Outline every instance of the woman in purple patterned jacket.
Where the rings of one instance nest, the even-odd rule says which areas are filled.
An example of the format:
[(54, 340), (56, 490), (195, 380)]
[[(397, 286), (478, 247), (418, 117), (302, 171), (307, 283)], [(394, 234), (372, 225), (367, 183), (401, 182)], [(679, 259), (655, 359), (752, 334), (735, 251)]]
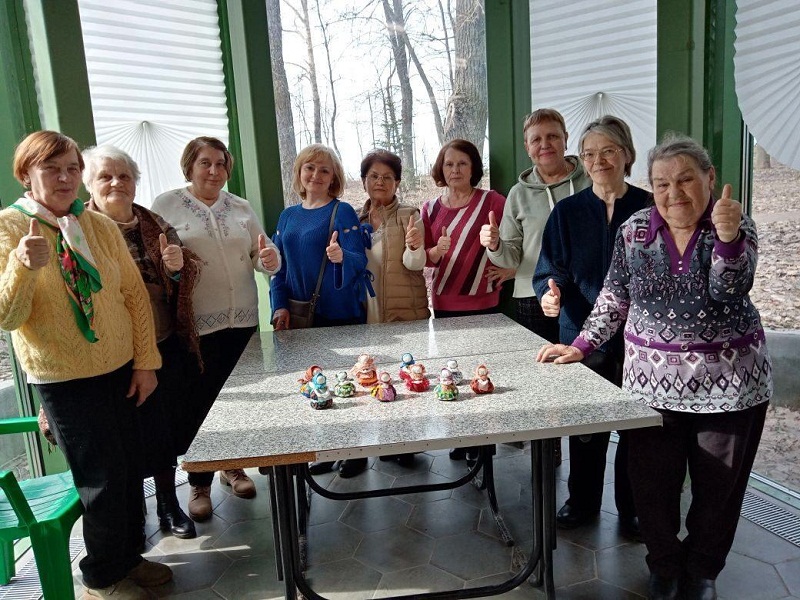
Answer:
[[(772, 369), (758, 312), (749, 299), (757, 261), (757, 235), (753, 221), (741, 212), (741, 205), (730, 198), (731, 186), (726, 185), (719, 200), (712, 196), (717, 175), (705, 149), (686, 137), (670, 137), (649, 152), (648, 169), (656, 206), (637, 212), (619, 229), (611, 266), (599, 297), (579, 336), (569, 345), (545, 345), (537, 357), (541, 362), (555, 353), (555, 364), (579, 361), (605, 341), (625, 322), (625, 357), (623, 386), (638, 400), (656, 409), (663, 416), (663, 427), (632, 430), (630, 436), (630, 475), (650, 572), (649, 598), (715, 599), (715, 581), (731, 548), (748, 480), (762, 432), (768, 402), (772, 394)], [(686, 519), (687, 537), (679, 540), (681, 491), (687, 468), (691, 479), (691, 503)]]

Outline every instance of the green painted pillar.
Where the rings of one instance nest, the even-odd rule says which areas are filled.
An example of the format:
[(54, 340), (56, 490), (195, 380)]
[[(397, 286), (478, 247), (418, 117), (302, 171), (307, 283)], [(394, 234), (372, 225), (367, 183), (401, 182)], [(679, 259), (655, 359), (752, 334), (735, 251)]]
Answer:
[(73, 138), (82, 147), (96, 143), (91, 101), (78, 5), (77, 0), (24, 0), (30, 26), (31, 49), (38, 82), (42, 127), (59, 131)]
[(489, 152), (489, 163), (492, 188), (504, 194), (517, 182), (518, 174), (530, 165), (530, 160), (525, 152), (522, 125), (524, 118), (531, 110), (530, 12), (528, 2), (513, 0), (493, 0), (485, 2), (486, 18)]
[(284, 208), (282, 191), (277, 127), (265, 3), (245, 0), (218, 0), (225, 80), (228, 98), (231, 149), (238, 163), (229, 186), (233, 192), (247, 199), (261, 219), (268, 234), (273, 234), (280, 213)]
[(700, 141), (703, 137), (704, 47), (705, 6), (702, 0), (667, 0), (657, 3), (657, 110), (656, 127), (658, 141), (669, 131), (684, 133)]
[[(265, 2), (244, 0), (218, 0), (218, 8), (228, 109), (230, 149), (237, 161), (229, 186), (229, 190), (249, 200), (269, 236), (274, 233), (279, 215), (284, 207), (277, 126)], [(261, 331), (270, 329), (271, 308), (269, 302), (268, 284), (262, 276), (256, 276), (259, 293), (259, 310)]]
[(749, 191), (748, 186), (750, 166), (746, 151), (751, 142), (745, 132), (735, 92), (733, 64), (735, 15), (735, 0), (667, 0), (657, 3), (658, 10), (657, 135), (659, 140), (668, 131), (684, 133), (699, 141), (708, 149), (717, 170), (718, 181), (733, 184), (735, 197), (746, 198)]
[(704, 114), (705, 114), (703, 143), (709, 151), (717, 171), (719, 187), (729, 182), (733, 187), (734, 198), (743, 199), (745, 205), (749, 206), (752, 141), (745, 129), (735, 89), (733, 57), (734, 53), (736, 0), (726, 0), (718, 2), (709, 1), (707, 5), (705, 56), (706, 84)]
[(28, 36), (22, 0), (6, 0), (0, 4), (0, 56), (3, 60), (0, 64), (0, 115), (4, 115), (0, 122), (0, 205), (6, 207), (15, 201), (23, 192), (23, 188), (13, 177), (12, 165), (14, 150), (19, 141), (28, 133), (40, 128), (37, 102)]

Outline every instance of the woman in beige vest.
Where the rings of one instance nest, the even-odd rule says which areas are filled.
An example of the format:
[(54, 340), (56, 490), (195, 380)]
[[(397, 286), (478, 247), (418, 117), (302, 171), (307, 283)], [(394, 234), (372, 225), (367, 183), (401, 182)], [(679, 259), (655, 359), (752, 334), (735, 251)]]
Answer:
[[(376, 297), (367, 297), (367, 322), (372, 323), (426, 319), (429, 315), (427, 290), (423, 274), (426, 258), (424, 246), (424, 227), (418, 209), (400, 203), (396, 194), (401, 179), (402, 167), (400, 156), (385, 150), (373, 150), (365, 156), (361, 164), (361, 178), (368, 198), (359, 216), (361, 223), (370, 223), (373, 229), (371, 249), (367, 249), (368, 269), (374, 276), (373, 285)], [(382, 461), (397, 459), (401, 465), (410, 466), (414, 460), (414, 453), (380, 457)]]
[(373, 228), (371, 249), (367, 250), (368, 263), (367, 267), (374, 277), (373, 286), (376, 293), (374, 298), (368, 298), (367, 323), (374, 323), (425, 319), (429, 318), (428, 299), (423, 270), (426, 260), (424, 245), (424, 227), (418, 209), (399, 202), (396, 193), (400, 183), (402, 170), (401, 158), (387, 150), (373, 150), (365, 156), (361, 164), (361, 178), (368, 198), (359, 216), (361, 222), (370, 224)]

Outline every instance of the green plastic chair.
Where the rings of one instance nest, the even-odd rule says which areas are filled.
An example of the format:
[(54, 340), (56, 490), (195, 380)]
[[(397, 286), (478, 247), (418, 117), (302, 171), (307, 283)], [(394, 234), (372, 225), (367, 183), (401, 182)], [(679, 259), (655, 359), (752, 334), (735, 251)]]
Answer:
[[(70, 472), (36, 478), (18, 482), (12, 471), (1, 471), (0, 477), (0, 583), (5, 586), (16, 573), (13, 544), (15, 540), (30, 537), (45, 600), (75, 598), (68, 544), (71, 529), (82, 512), (82, 506)], [(35, 416), (0, 420), (0, 434), (20, 433), (38, 431), (38, 422)]]

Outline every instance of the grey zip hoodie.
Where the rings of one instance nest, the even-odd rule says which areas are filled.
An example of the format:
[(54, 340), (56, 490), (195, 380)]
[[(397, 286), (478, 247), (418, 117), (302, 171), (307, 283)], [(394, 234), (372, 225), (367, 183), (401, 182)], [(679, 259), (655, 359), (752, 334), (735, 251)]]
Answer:
[(564, 158), (575, 167), (568, 176), (558, 182), (546, 184), (541, 180), (535, 166), (523, 171), (508, 194), (501, 222), (499, 226), (500, 242), (498, 249), (494, 252), (487, 249), (487, 254), (492, 263), (502, 268), (516, 268), (514, 298), (523, 298), (535, 296), (532, 284), (532, 279), (539, 256), (544, 228), (551, 211), (557, 202), (582, 190), (591, 185), (591, 181), (578, 157), (570, 155)]

